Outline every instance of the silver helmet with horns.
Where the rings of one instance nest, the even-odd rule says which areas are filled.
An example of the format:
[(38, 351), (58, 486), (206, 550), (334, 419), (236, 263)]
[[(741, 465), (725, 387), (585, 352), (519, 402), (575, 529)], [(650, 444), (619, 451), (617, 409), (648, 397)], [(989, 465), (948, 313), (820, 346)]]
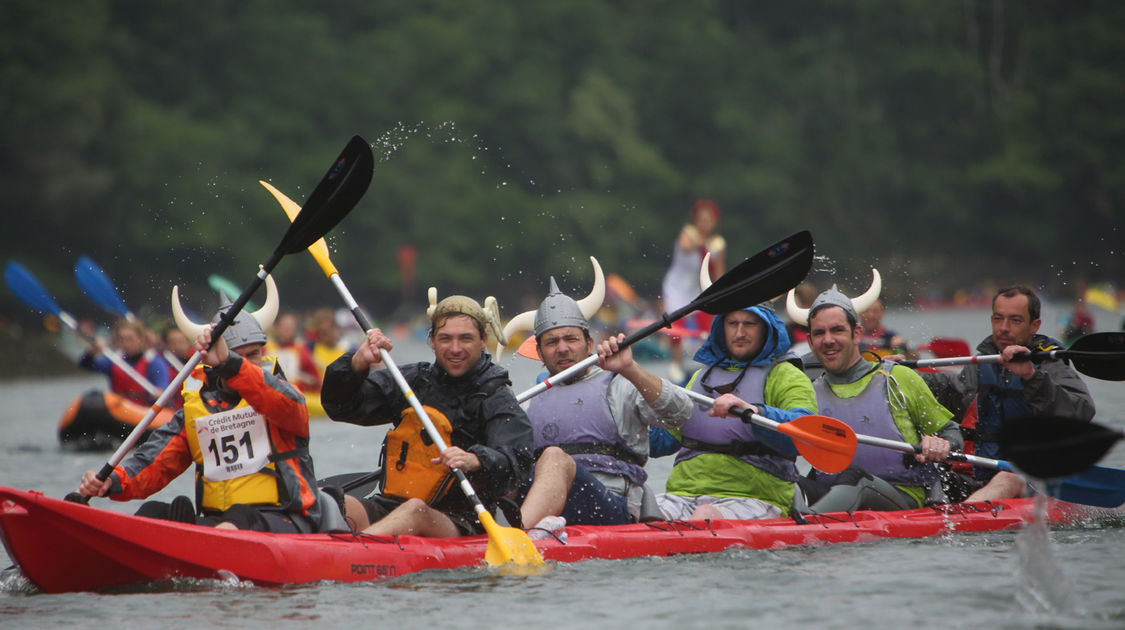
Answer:
[[(240, 312), (234, 321), (223, 333), (223, 338), (230, 350), (251, 344), (265, 344), (267, 339), (264, 331), (271, 326), (279, 311), (279, 299), (277, 287), (271, 275), (267, 275), (265, 281), (267, 289), (267, 297), (264, 305), (253, 313)], [(172, 290), (172, 311), (177, 326), (193, 342), (203, 330), (210, 330), (210, 326), (193, 322), (185, 313), (181, 305), (177, 285)], [(224, 293), (223, 298), (225, 303), (221, 307), (211, 323), (217, 323), (222, 314), (232, 305)]]
[(810, 313), (822, 306), (838, 306), (852, 313), (858, 320), (858, 314), (862, 313), (872, 306), (879, 297), (882, 287), (881, 276), (876, 269), (872, 267), (873, 279), (869, 288), (866, 292), (855, 298), (849, 298), (838, 290), (835, 284), (830, 289), (820, 293), (809, 309), (798, 307), (795, 296), (795, 290), (791, 289), (787, 295), (787, 312), (792, 321), (801, 326), (807, 326)]

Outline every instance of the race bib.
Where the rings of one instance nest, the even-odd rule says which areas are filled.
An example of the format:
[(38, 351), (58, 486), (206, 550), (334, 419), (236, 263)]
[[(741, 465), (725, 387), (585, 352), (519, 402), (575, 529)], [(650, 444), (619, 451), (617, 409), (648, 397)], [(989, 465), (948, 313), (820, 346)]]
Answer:
[(269, 463), (270, 449), (265, 418), (251, 407), (241, 407), (203, 417), (196, 421), (197, 437), (204, 464), (204, 477), (210, 481), (224, 481), (257, 472)]

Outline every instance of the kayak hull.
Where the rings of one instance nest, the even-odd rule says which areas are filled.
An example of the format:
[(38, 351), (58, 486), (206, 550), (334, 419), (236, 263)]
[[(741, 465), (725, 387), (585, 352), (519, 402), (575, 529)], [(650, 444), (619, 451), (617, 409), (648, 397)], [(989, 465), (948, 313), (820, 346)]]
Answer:
[[(483, 565), (488, 536), (436, 539), (409, 536), (385, 537), (345, 534), (278, 534), (223, 530), (134, 516), (51, 498), (42, 494), (0, 487), (0, 538), (25, 576), (39, 589), (50, 593), (107, 589), (179, 577), (205, 579), (231, 577), (267, 586), (313, 582), (383, 580), (427, 569), (450, 569)], [(886, 538), (918, 538), (952, 533), (1015, 529), (1032, 518), (1034, 506), (1029, 498), (995, 503), (947, 506), (898, 512), (862, 512), (814, 517), (815, 521), (800, 525), (792, 520), (659, 522), (618, 526), (568, 526), (565, 542), (549, 539), (535, 542), (545, 560), (563, 562), (719, 552), (731, 548), (769, 549), (843, 542), (863, 542)], [(1088, 515), (1088, 509), (1050, 499), (1047, 509), (1047, 521), (1060, 522)]]
[[(61, 416), (58, 426), (58, 438), (62, 447), (68, 450), (87, 452), (112, 450), (125, 440), (136, 427), (146, 416), (150, 409), (113, 392), (98, 390), (91, 390), (75, 398)], [(167, 408), (159, 410), (142, 437), (142, 441), (152, 431), (171, 420), (176, 411)]]

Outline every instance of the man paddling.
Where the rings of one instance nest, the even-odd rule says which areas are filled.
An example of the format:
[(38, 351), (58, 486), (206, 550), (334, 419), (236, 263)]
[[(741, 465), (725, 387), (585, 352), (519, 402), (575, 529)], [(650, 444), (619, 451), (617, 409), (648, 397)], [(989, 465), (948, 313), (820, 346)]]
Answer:
[(776, 422), (787, 422), (816, 411), (816, 400), (810, 380), (796, 364), (797, 358), (789, 352), (790, 342), (784, 325), (768, 303), (714, 317), (707, 342), (693, 355), (695, 360), (707, 366), (693, 374), (687, 388), (716, 399), (711, 409), (695, 404), (690, 419), (674, 433), (682, 443), (664, 493), (657, 496), (660, 507), (667, 519), (754, 519), (778, 517), (789, 512), (798, 475), (795, 463), (796, 451), (790, 439), (774, 431), (748, 424), (728, 412), (733, 408), (747, 409)]
[[(1062, 347), (1061, 343), (1039, 333), (1041, 304), (1035, 292), (1026, 286), (1016, 285), (1000, 289), (993, 298), (991, 319), (992, 333), (977, 346), (978, 353), (1003, 355), (1000, 364), (968, 365), (956, 374), (938, 372), (921, 375), (938, 400), (961, 420), (963, 433), (974, 441), (974, 454), (994, 459), (1000, 454), (995, 435), (1003, 421), (1035, 415), (1046, 415), (1090, 421), (1095, 413), (1094, 402), (1080, 376), (1067, 362), (1053, 360), (1036, 363), (1021, 357), (1033, 350), (1048, 350)], [(967, 496), (968, 501), (992, 500), (1019, 497), (1027, 491), (1027, 483), (1017, 474), (976, 467), (971, 476), (954, 474), (948, 476), (947, 492), (954, 499)], [(975, 414), (975, 427), (971, 431), (967, 426)]]
[[(142, 505), (139, 515), (227, 528), (288, 533), (305, 533), (329, 529), (340, 517), (337, 506), (317, 492), (310, 453), (308, 413), (302, 395), (291, 385), (271, 372), (273, 366), (262, 361), (267, 328), (277, 313), (278, 297), (272, 277), (267, 276), (267, 303), (255, 313), (242, 312), (212, 345), (211, 325), (198, 325), (185, 316), (174, 288), (172, 308), (177, 324), (205, 355), (183, 388), (184, 408), (162, 426), (104, 481), (99, 481), (94, 470), (85, 474), (78, 492), (86, 496), (109, 496), (118, 501), (147, 497), (164, 487), (194, 463), (196, 468), (198, 513), (187, 497), (179, 496), (170, 504), (152, 501)], [(217, 322), (227, 303), (213, 321)]]
[(527, 474), (532, 460), (532, 434), (529, 421), (510, 390), (508, 372), (494, 363), (485, 350), (489, 328), (501, 334), (496, 310), (485, 311), (474, 299), (454, 295), (431, 305), (429, 337), (435, 363), (422, 362), (400, 366), (404, 378), (449, 447), (439, 454), (389, 370), (383, 370), (379, 349), (390, 351), (393, 345), (380, 329), (373, 328), (355, 353), (346, 353), (328, 366), (322, 388), (322, 404), (332, 420), (366, 426), (391, 424), (380, 459), (386, 475), (381, 493), (367, 500), (346, 496), (346, 514), (357, 530), (376, 535), (409, 534), (436, 538), (483, 533), (470, 500), (450, 486), (456, 481), (450, 469), (460, 468), (487, 507), (511, 492)]
[[(655, 505), (653, 493), (647, 488), (648, 426), (676, 429), (690, 417), (692, 405), (685, 392), (669, 381), (657, 377), (635, 363), (629, 347), (618, 352), (622, 334), (597, 344), (598, 363), (567, 381), (544, 391), (532, 400), (527, 410), (534, 431), (535, 447), (540, 453), (533, 476), (523, 483), (518, 494), (524, 524), (552, 531), (563, 524), (608, 525), (631, 523), (644, 518), (663, 518)], [(539, 354), (551, 377), (590, 356), (595, 349), (588, 320), (599, 310), (606, 290), (601, 270), (594, 258), (595, 285), (589, 296), (577, 302), (561, 292), (552, 276), (548, 295), (536, 309), (514, 317), (505, 328), (506, 337), (533, 329)], [(561, 515), (562, 523), (543, 520)]]
[(946, 409), (940, 406), (916, 372), (906, 367), (883, 361), (871, 362), (863, 359), (860, 350), (865, 332), (859, 321), (863, 311), (877, 303), (880, 286), (878, 273), (874, 271), (874, 279), (870, 290), (853, 300), (842, 294), (835, 286), (817, 296), (810, 309), (799, 308), (790, 290), (787, 306), (789, 316), (796, 323), (808, 326), (811, 348), (825, 372), (813, 382), (820, 413), (843, 421), (861, 434), (921, 445), (922, 453), (908, 457), (897, 451), (865, 445), (858, 446), (851, 466), (840, 474), (828, 474), (818, 471), (798, 481), (812, 512), (818, 513), (861, 510), (901, 510), (921, 507), (925, 502), (927, 490), (939, 482), (939, 470), (929, 462), (944, 461), (952, 448), (959, 450), (962, 446), (959, 429)]
[[(120, 352), (127, 363), (159, 390), (163, 390), (171, 381), (166, 364), (148, 345), (146, 327), (138, 321), (121, 318), (114, 324), (112, 332), (113, 345)], [(149, 406), (156, 400), (144, 387), (112, 361), (101, 353), (102, 349), (100, 345), (85, 352), (79, 359), (79, 365), (86, 369), (103, 373), (109, 378), (111, 390), (139, 404)]]

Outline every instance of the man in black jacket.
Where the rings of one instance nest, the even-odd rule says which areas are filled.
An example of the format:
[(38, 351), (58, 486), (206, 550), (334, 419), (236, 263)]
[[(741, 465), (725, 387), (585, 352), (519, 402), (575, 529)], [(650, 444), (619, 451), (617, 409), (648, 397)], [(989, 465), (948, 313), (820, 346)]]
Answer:
[(451, 469), (461, 468), (486, 506), (515, 489), (515, 484), (527, 476), (532, 462), (532, 432), (530, 422), (512, 394), (507, 371), (493, 363), (485, 350), (489, 327), (501, 335), (496, 308), (486, 312), (474, 299), (453, 295), (430, 307), (431, 327), (429, 337), (436, 361), (402, 365), (403, 376), (449, 447), (440, 453), (426, 434), (405, 396), (387, 370), (371, 370), (383, 366), (378, 349), (391, 350), (391, 341), (378, 329), (372, 329), (358, 351), (343, 355), (328, 367), (322, 389), (322, 403), (331, 419), (361, 425), (392, 424), (380, 458), (386, 475), (381, 493), (369, 499), (346, 498), (346, 513), (356, 530), (379, 535), (402, 534), (439, 537), (482, 533), (472, 505), (455, 486)]

